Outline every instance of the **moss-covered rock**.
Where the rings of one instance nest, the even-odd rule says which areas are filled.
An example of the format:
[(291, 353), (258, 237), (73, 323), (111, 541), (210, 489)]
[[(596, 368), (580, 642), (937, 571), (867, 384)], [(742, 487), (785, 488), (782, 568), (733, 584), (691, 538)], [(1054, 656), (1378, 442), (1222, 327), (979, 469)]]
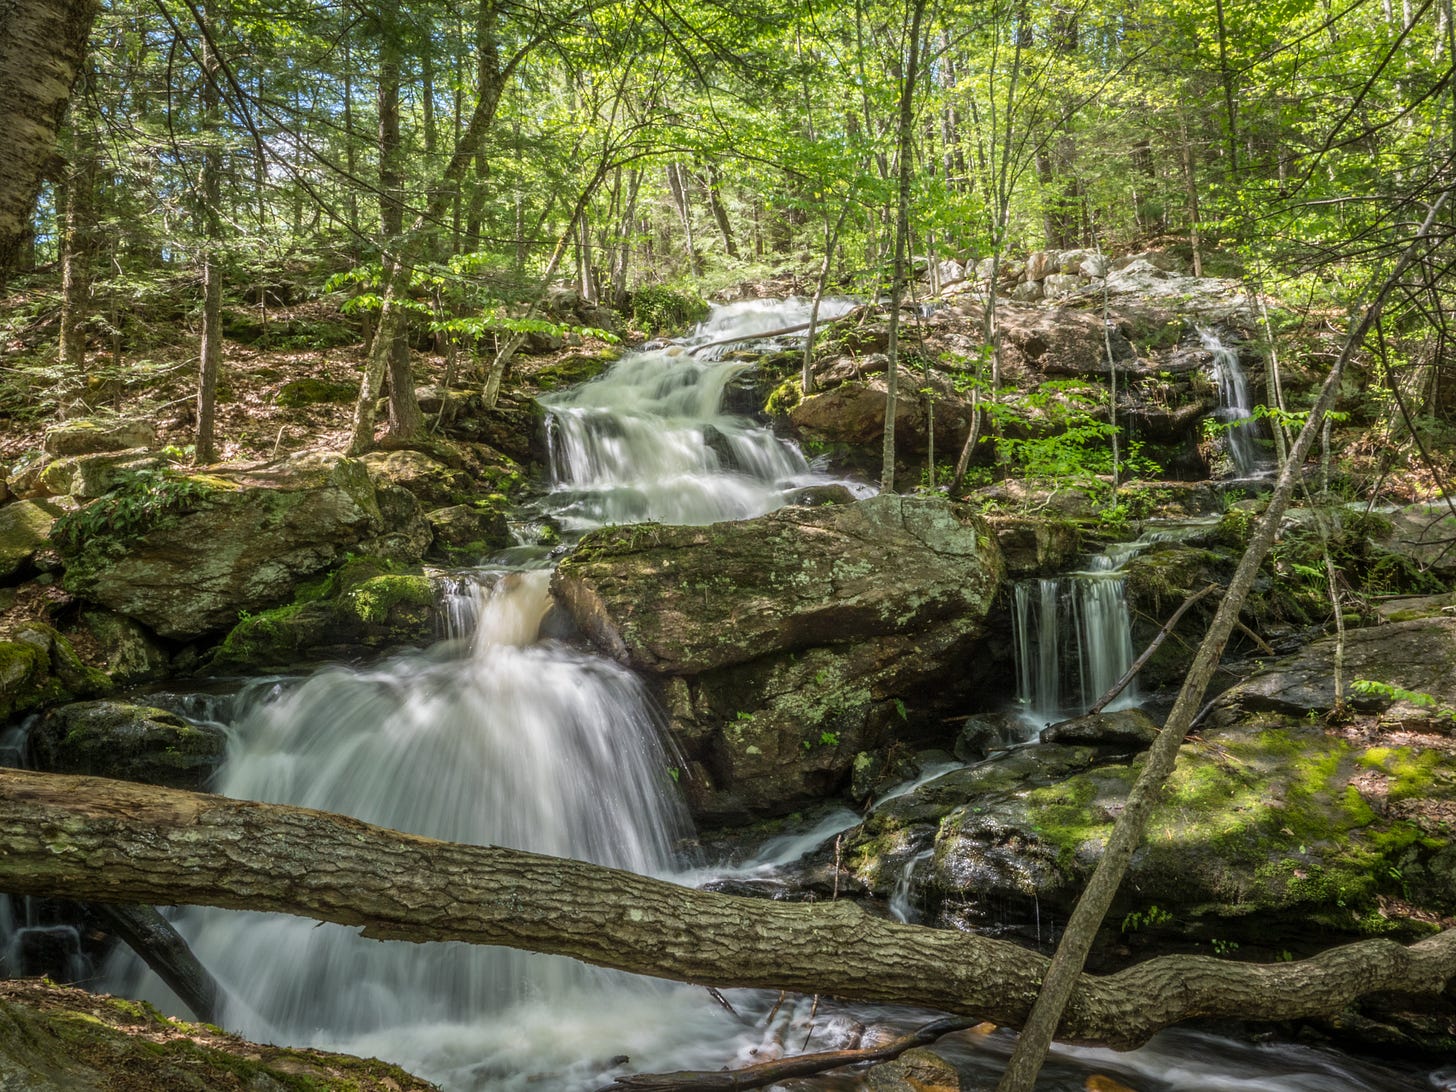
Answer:
[(56, 518), (60, 515), (60, 510), (50, 503), (32, 500), (21, 500), (0, 507), (0, 584), (13, 582), (26, 576), (30, 570), (36, 554), (50, 546), (49, 535)]
[(331, 659), (352, 659), (402, 646), (422, 647), (434, 639), (438, 628), (438, 598), (433, 580), (421, 572), (397, 572), (378, 559), (352, 560), (327, 579), (302, 588), (299, 601), (243, 617), (213, 652), (208, 665), (215, 672), (290, 668)]
[(496, 494), (470, 504), (455, 505), (430, 512), (427, 517), (433, 530), (433, 555), (449, 562), (475, 562), (510, 545), (513, 541), (507, 517), (509, 503), (503, 495)]
[(204, 788), (225, 755), (227, 736), (220, 726), (193, 724), (166, 710), (111, 700), (68, 703), (47, 713), (29, 735), (30, 755), (36, 768), (52, 772), (100, 776), (199, 791)]
[(275, 403), (287, 409), (319, 404), (350, 404), (358, 397), (358, 384), (353, 382), (333, 381), (315, 377), (304, 377), (289, 381), (280, 387), (275, 397)]
[(38, 623), (29, 623), (16, 630), (9, 640), (0, 641), (0, 725), (18, 716), (68, 701), (107, 694), (114, 688), (107, 674), (84, 665), (67, 641), (51, 627)]
[(163, 678), (168, 670), (170, 657), (147, 630), (130, 618), (108, 611), (87, 611), (82, 614), (82, 624), (96, 640), (101, 649), (106, 671), (117, 684), (123, 686)]
[[(361, 549), (387, 529), (369, 474), (361, 462), (335, 455), (306, 455), (253, 468), (179, 480), (191, 490), (181, 504), (153, 503), (148, 493), (124, 500), (132, 506), (123, 525), (105, 515), (120, 504), (109, 494), (79, 512), (62, 546), (67, 556), (66, 589), (78, 596), (138, 620), (165, 638), (190, 639), (221, 630), (234, 622), (240, 612), (264, 609), (291, 598), (296, 584), (334, 565), (348, 551)], [(157, 488), (175, 491), (179, 486), (163, 483)]]
[(0, 1086), (34, 1092), (434, 1092), (436, 1087), (386, 1063), (319, 1051), (254, 1044), (209, 1027), (166, 1018), (147, 1005), (32, 980), (0, 981)]
[(39, 469), (32, 491), (48, 496), (73, 497), (79, 500), (90, 500), (101, 496), (118, 486), (126, 476), (140, 470), (154, 470), (167, 464), (161, 455), (142, 449), (130, 449), (117, 452), (107, 452), (58, 458)]
[(53, 426), (46, 431), (43, 449), (52, 456), (72, 456), (150, 446), (155, 442), (155, 427), (148, 422), (139, 420), (92, 418), (76, 418)]
[(552, 587), (584, 631), (605, 651), (657, 679), (676, 734), (697, 775), (685, 783), (698, 814), (722, 820), (781, 813), (846, 785), (856, 755), (901, 739), (940, 733), (942, 716), (977, 685), (977, 673), (965, 670), (1004, 574), (999, 549), (984, 522), (969, 509), (937, 499), (886, 495), (850, 504), (788, 509), (758, 519), (699, 528), (647, 525), (608, 529), (589, 535), (558, 570)]

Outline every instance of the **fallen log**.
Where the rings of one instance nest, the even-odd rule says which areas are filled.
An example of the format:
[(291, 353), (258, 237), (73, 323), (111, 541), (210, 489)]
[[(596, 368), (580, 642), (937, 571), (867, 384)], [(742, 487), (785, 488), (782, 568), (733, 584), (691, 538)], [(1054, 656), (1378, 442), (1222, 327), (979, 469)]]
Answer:
[(928, 1045), (949, 1034), (976, 1026), (978, 1022), (971, 1018), (942, 1018), (878, 1047), (817, 1052), (772, 1060), (732, 1070), (702, 1071), (681, 1071), (669, 1073), (624, 1075), (598, 1092), (741, 1092), (770, 1085), (783, 1080), (814, 1075), (845, 1066), (894, 1059), (915, 1047)]
[[(450, 843), (380, 828), (344, 816), (118, 781), (5, 769), (0, 770), (0, 891), (95, 901), (201, 905), (280, 912), (359, 927), (368, 938), (414, 941), (453, 940), (567, 955), (590, 963), (674, 980), (834, 995), (845, 999), (919, 1005), (1017, 1027), (1027, 1018), (1049, 960), (1006, 941), (875, 918), (848, 900), (794, 905), (696, 890), (595, 865), (495, 847)], [(1194, 1017), (1286, 1020), (1337, 1012), (1362, 994), (1390, 990), (1434, 996), (1456, 975), (1456, 928), (1407, 946), (1383, 939), (1361, 941), (1292, 963), (1250, 964), (1197, 955), (1155, 958), (1107, 976), (1080, 975), (1057, 1032), (1063, 1040), (1135, 1047), (1164, 1026)]]
[(170, 923), (151, 905), (93, 903), (90, 907), (100, 920), (138, 955), (178, 997), (200, 1023), (216, 1023), (220, 992), (216, 981), (197, 959), (186, 942)]

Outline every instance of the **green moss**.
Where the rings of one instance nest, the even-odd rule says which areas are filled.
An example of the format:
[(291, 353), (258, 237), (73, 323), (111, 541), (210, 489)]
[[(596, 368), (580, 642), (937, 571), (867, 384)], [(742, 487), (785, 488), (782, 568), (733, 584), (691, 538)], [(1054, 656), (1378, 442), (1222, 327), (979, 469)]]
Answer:
[(775, 417), (785, 417), (803, 400), (802, 388), (798, 378), (789, 378), (778, 385), (769, 396), (764, 405), (764, 412)]
[(345, 404), (353, 402), (357, 398), (359, 389), (357, 383), (332, 381), (311, 377), (305, 377), (290, 381), (280, 388), (275, 398), (276, 405), (287, 408), (295, 408), (318, 404)]
[(1442, 753), (1434, 749), (1419, 750), (1409, 747), (1382, 747), (1372, 747), (1359, 757), (1359, 765), (1382, 772), (1389, 778), (1388, 795), (1392, 802), (1450, 789), (1450, 775)]
[(420, 575), (389, 574), (373, 577), (345, 593), (341, 605), (365, 623), (379, 625), (389, 623), (395, 611), (400, 609), (420, 611), (433, 609), (435, 598), (433, 584), (427, 577)]

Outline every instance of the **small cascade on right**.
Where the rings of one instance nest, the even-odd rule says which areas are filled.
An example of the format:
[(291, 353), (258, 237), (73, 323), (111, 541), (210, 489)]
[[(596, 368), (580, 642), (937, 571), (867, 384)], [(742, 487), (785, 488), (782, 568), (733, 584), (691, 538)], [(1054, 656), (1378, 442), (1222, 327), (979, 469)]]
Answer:
[(1264, 429), (1254, 416), (1247, 375), (1240, 364), (1238, 350), (1225, 345), (1217, 332), (1209, 328), (1199, 327), (1198, 333), (1202, 347), (1210, 353), (1213, 359), (1212, 376), (1218, 390), (1218, 407), (1214, 414), (1222, 429), (1225, 449), (1236, 478), (1264, 477), (1272, 468), (1263, 446)]
[[(1123, 676), (1133, 661), (1131, 627), (1119, 559), (1106, 555), (1091, 558), (1086, 570), (1049, 577), (1018, 581), (1013, 587), (1012, 615), (1017, 685), (1016, 702), (1022, 714), (1038, 727), (1084, 713)], [(1111, 707), (1122, 708), (1137, 702), (1133, 686), (1126, 688)]]

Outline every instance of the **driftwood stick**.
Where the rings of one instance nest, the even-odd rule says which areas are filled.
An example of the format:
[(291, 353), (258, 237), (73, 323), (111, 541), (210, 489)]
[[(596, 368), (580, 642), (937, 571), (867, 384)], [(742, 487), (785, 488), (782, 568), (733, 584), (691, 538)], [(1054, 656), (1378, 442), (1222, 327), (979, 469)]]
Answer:
[(1098, 714), (1127, 687), (1173, 630), (1177, 623), (1193, 604), (1216, 590), (1217, 585), (1209, 584), (1203, 589), (1188, 596), (1163, 626), (1147, 647), (1132, 664), (1128, 669), (1088, 711), (1088, 715)]
[(761, 1063), (730, 1071), (683, 1071), (671, 1073), (622, 1076), (599, 1092), (733, 1092), (764, 1087), (782, 1080), (809, 1076), (846, 1065), (891, 1060), (912, 1048), (929, 1044), (947, 1034), (976, 1026), (980, 1021), (964, 1018), (943, 1018), (880, 1047), (848, 1050), (818, 1052)]
[(1259, 650), (1267, 655), (1276, 655), (1275, 651), (1261, 636), (1242, 621), (1237, 621), (1236, 626), (1243, 634), (1251, 639), (1258, 646)]

